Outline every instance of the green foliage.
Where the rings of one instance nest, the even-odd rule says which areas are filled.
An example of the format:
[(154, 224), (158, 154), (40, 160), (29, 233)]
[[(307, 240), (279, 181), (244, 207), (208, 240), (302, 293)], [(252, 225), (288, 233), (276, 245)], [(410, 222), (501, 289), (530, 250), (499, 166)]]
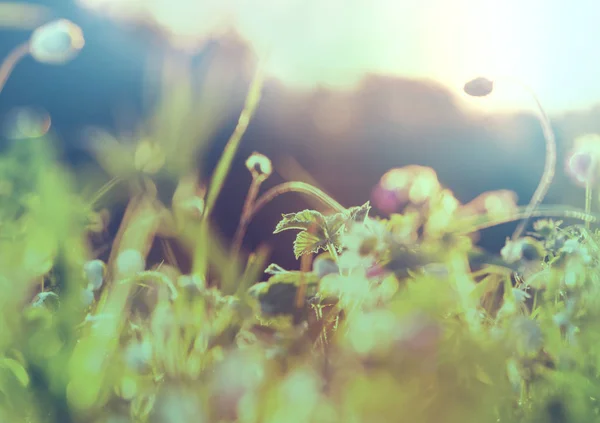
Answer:
[(315, 253), (327, 249), (331, 246), (336, 249), (340, 250), (340, 244), (339, 237), (347, 228), (353, 222), (359, 222), (364, 221), (367, 217), (370, 207), (368, 202), (362, 206), (349, 208), (347, 211), (337, 213), (329, 216), (325, 216), (318, 212), (313, 210), (306, 210), (296, 213), (286, 214), (282, 215), (282, 220), (278, 223), (274, 232), (276, 234), (286, 230), (301, 230), (294, 242), (294, 253), (297, 259), (301, 256), (306, 254)]
[[(478, 249), (469, 235), (483, 228), (524, 218), (524, 208), (494, 216), (487, 212), (466, 218), (450, 191), (430, 190), (430, 196), (385, 219), (369, 217), (370, 203), (346, 209), (317, 189), (302, 183), (282, 184), (272, 195), (293, 191), (311, 195), (337, 212), (327, 215), (311, 209), (283, 215), (274, 232), (298, 230), (293, 248), (301, 269), (289, 270), (268, 262), (268, 250), (262, 246), (244, 263), (228, 251), (209, 220), (240, 142), (260, 97), (260, 80), (255, 80), (237, 127), (213, 175), (205, 201), (190, 159), (206, 140), (193, 144), (194, 134), (210, 134), (191, 118), (199, 110), (209, 113), (209, 106), (195, 104), (192, 81), (182, 77), (146, 127), (141, 127), (133, 140), (119, 140), (102, 131), (93, 132), (93, 153), (111, 179), (91, 198), (76, 190), (70, 170), (61, 165), (48, 138), (10, 141), (0, 161), (0, 422), (243, 422), (386, 422), (400, 419), (416, 422), (500, 422), (513, 423), (598, 421), (600, 382), (600, 232), (589, 228), (598, 216), (556, 205), (537, 208), (532, 217), (580, 219), (586, 226), (547, 219), (535, 221), (533, 233), (508, 241), (498, 256)], [(117, 234), (108, 241), (108, 261), (98, 260), (98, 231), (92, 231), (89, 219), (100, 213), (98, 199), (120, 183), (127, 188), (127, 207)], [(177, 179), (178, 187), (170, 206), (159, 200), (157, 174)], [(192, 259), (191, 266), (182, 266), (173, 246)], [(265, 196), (248, 205), (248, 211), (274, 197)]]

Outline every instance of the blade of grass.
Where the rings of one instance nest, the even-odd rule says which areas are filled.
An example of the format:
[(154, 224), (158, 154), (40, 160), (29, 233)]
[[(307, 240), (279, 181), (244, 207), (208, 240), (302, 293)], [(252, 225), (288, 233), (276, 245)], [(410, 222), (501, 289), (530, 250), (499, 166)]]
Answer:
[(198, 242), (194, 252), (193, 269), (193, 273), (198, 273), (202, 276), (206, 275), (207, 270), (206, 249), (208, 245), (207, 232), (211, 214), (228, 174), (242, 138), (258, 106), (260, 99), (264, 80), (262, 70), (260, 66), (256, 72), (247, 94), (243, 110), (240, 115), (235, 129), (228, 141), (221, 157), (212, 176), (205, 203), (204, 213), (202, 217), (201, 226)]

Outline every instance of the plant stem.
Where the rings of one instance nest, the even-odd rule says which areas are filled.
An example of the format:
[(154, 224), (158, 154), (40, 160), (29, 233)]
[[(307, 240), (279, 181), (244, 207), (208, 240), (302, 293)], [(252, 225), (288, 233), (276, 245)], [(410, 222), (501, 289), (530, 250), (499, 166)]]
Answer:
[(242, 213), (238, 227), (234, 236), (232, 247), (232, 254), (234, 257), (239, 253), (248, 225), (250, 221), (249, 217), (251, 216), (252, 207), (258, 195), (259, 189), (263, 181), (263, 178), (257, 177), (253, 177), (243, 208)]
[(122, 181), (122, 178), (118, 177), (113, 177), (113, 178), (103, 185), (96, 193), (92, 198), (90, 201), (90, 207), (94, 207), (99, 200), (109, 191), (115, 186)]
[(528, 205), (523, 219), (514, 231), (512, 238), (514, 240), (520, 237), (524, 230), (529, 220), (532, 216), (533, 211), (540, 205), (548, 191), (552, 183), (554, 177), (556, 164), (556, 145), (555, 136), (550, 121), (537, 96), (530, 87), (517, 81), (516, 82), (528, 91), (536, 103), (538, 110), (537, 115), (541, 125), (546, 146), (545, 160), (545, 164), (541, 179)]
[(0, 93), (1, 93), (12, 71), (18, 62), (22, 59), (29, 54), (29, 41), (14, 48), (4, 60), (0, 66)]
[(194, 250), (193, 265), (192, 273), (198, 273), (204, 277), (206, 276), (208, 263), (207, 263), (205, 251), (208, 245), (208, 229), (211, 213), (222, 188), (242, 138), (257, 108), (260, 101), (264, 79), (260, 66), (255, 75), (247, 95), (244, 107), (239, 117), (237, 125), (227, 143), (220, 159), (213, 174), (208, 192), (206, 196), (205, 207), (200, 226), (200, 232), (198, 240)]
[[(590, 182), (586, 183), (585, 194), (585, 212), (588, 214), (592, 213), (591, 212), (592, 196), (593, 191)], [(585, 225), (586, 229), (590, 229), (590, 222), (585, 222)]]
[[(247, 197), (242, 218), (233, 244), (232, 252), (238, 252), (244, 237), (247, 227), (251, 221), (260, 210), (278, 196), (290, 192), (298, 192), (315, 198), (324, 204), (337, 212), (342, 212), (348, 210), (323, 191), (309, 184), (303, 182), (295, 181), (280, 184), (270, 189), (266, 192), (256, 201), (253, 201), (258, 191), (259, 185), (255, 187), (251, 187)], [(255, 188), (256, 192), (252, 192)]]
[(332, 243), (328, 243), (327, 248), (332, 258), (336, 264), (339, 264), (339, 256), (336, 250), (336, 248)]
[(337, 212), (342, 212), (348, 210), (323, 191), (307, 183), (296, 181), (279, 184), (266, 192), (257, 200), (252, 209), (249, 218), (251, 219), (267, 204), (280, 195), (290, 192), (298, 192), (315, 198), (320, 201), (325, 205)]

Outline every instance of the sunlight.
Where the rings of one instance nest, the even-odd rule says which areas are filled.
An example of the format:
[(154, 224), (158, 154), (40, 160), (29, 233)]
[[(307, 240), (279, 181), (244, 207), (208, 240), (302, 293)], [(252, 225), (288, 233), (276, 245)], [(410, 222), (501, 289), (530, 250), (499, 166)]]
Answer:
[(531, 86), (538, 94), (550, 113), (591, 106), (599, 100), (587, 87), (595, 81), (600, 65), (588, 52), (590, 41), (599, 31), (592, 18), (600, 10), (593, 2), (577, 9), (564, 10), (558, 1), (532, 0), (526, 3), (509, 0), (502, 2), (469, 0), (413, 2), (394, 2), (387, 0), (356, 0), (348, 2), (337, 0), (238, 0), (202, 2), (190, 7), (189, 2), (158, 0), (79, 0), (82, 5), (96, 10), (149, 21), (169, 34), (177, 45), (198, 46), (208, 37), (224, 33), (232, 28), (249, 42), (257, 54), (266, 61), (266, 69), (271, 76), (299, 89), (310, 89), (319, 85), (343, 89), (353, 88), (368, 72), (438, 81), (458, 95), (465, 106), (498, 110), (531, 109), (530, 99), (519, 87), (505, 86), (494, 93), (493, 99), (467, 99), (462, 93), (463, 83), (476, 76), (512, 76)]

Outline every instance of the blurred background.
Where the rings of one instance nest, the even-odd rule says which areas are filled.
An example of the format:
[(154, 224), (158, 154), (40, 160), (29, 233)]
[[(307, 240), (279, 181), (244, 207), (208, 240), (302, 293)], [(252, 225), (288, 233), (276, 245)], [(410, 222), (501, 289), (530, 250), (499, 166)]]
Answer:
[[(251, 177), (243, 163), (254, 150), (271, 157), (275, 172), (262, 189), (290, 179), (315, 183), (347, 207), (367, 202), (380, 177), (391, 168), (414, 164), (434, 167), (441, 182), (465, 203), (486, 190), (507, 189), (515, 191), (522, 206), (530, 200), (544, 167), (544, 139), (536, 114), (536, 104), (526, 89), (503, 78), (517, 78), (535, 91), (549, 115), (557, 137), (559, 157), (556, 180), (545, 202), (583, 207), (584, 192), (570, 183), (563, 172), (565, 157), (575, 136), (600, 130), (600, 62), (595, 54), (600, 6), (591, 1), (578, 2), (578, 8), (556, 0), (505, 1), (443, 0), (396, 1), (386, 0), (204, 0), (44, 0), (50, 18), (64, 17), (82, 26), (87, 44), (78, 58), (62, 67), (44, 66), (27, 57), (19, 64), (0, 96), (0, 117), (5, 118), (16, 107), (39, 107), (52, 117), (52, 131), (60, 142), (66, 162), (78, 168), (90, 161), (83, 148), (85, 128), (98, 125), (116, 134), (133, 129), (152, 109), (158, 95), (160, 64), (165, 59), (192, 63), (199, 77), (216, 65), (219, 77), (211, 79), (210, 91), (223, 106), (207, 154), (198, 159), (203, 175), (208, 179), (236, 123), (254, 70), (260, 61), (268, 76), (260, 106), (246, 133), (214, 216), (224, 238), (232, 238)], [(271, 234), (281, 214), (313, 206), (295, 194), (286, 194), (269, 205), (251, 224), (244, 247), (249, 250), (264, 242), (273, 246), (272, 260), (286, 267), (297, 267), (292, 251), (293, 233)], [(23, 27), (0, 27), (0, 56), (4, 57), (17, 45), (25, 41), (39, 22), (24, 22)], [(465, 82), (479, 75), (499, 79), (491, 96), (471, 99), (461, 91)], [(484, 247), (497, 252), (516, 225), (511, 224), (487, 230), (480, 241)]]

